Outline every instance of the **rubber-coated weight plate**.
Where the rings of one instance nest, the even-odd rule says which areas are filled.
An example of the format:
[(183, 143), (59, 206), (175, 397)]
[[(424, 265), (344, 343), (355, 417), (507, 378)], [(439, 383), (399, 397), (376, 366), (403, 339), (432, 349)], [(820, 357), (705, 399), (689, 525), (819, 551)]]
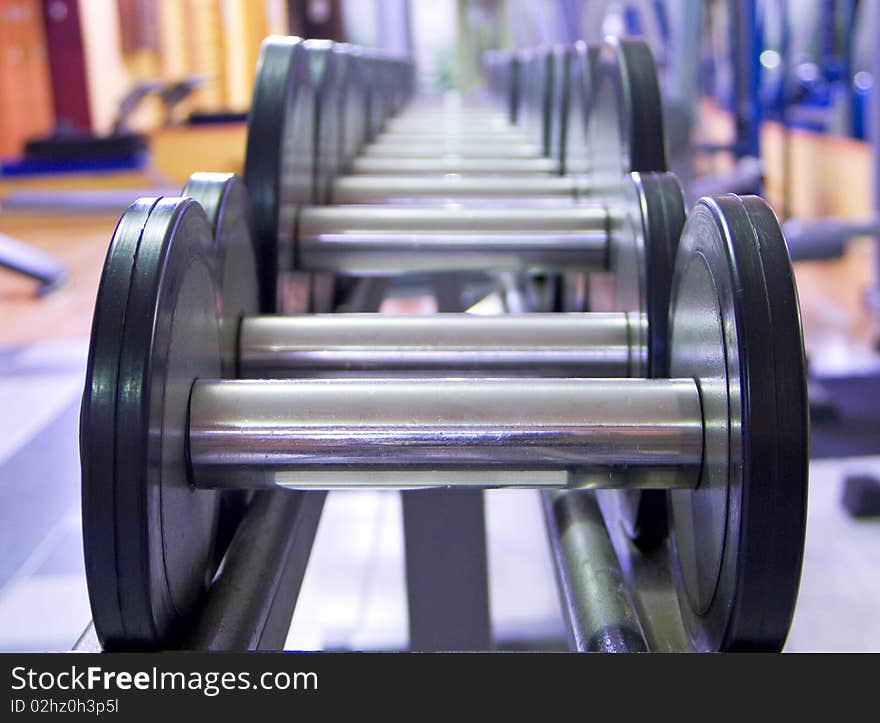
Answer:
[(650, 48), (643, 41), (614, 38), (608, 38), (599, 48), (593, 96), (590, 100), (587, 127), (588, 172), (590, 177), (601, 184), (621, 178), (624, 174), (633, 171), (668, 171), (665, 144), (661, 98), (656, 68)]
[(145, 224), (156, 199), (139, 199), (127, 210), (118, 222), (105, 260), (94, 311), (80, 421), (80, 448), (82, 488), (82, 518), (84, 537), (84, 554), (90, 603), (96, 630), (102, 644), (125, 638), (116, 565), (116, 553), (123, 540), (118, 539), (118, 531), (114, 514), (114, 455), (108, 442), (114, 438), (116, 419), (116, 392), (119, 382), (119, 343), (123, 330), (134, 262)]
[(258, 256), (262, 310), (269, 314), (276, 310), (276, 288), (279, 269), (293, 268), (292, 258), (295, 219), (297, 206), (314, 202), (314, 160), (315, 138), (314, 98), (308, 52), (299, 38), (270, 36), (262, 44), (255, 78), (251, 109), (249, 115), (244, 178), (251, 197), (259, 251)]
[(514, 82), (512, 66), (513, 58), (511, 51), (499, 50), (489, 50), (482, 53), (482, 63), (487, 92), (492, 103), (505, 113), (508, 122), (513, 123)]
[(509, 66), (508, 75), (506, 80), (508, 101), (507, 107), (508, 122), (513, 125), (520, 123), (521, 108), (523, 100), (522, 97), (522, 79), (523, 73), (520, 58), (516, 53), (512, 53), (509, 62)]
[(368, 99), (367, 74), (363, 53), (359, 48), (346, 44), (337, 44), (334, 49), (338, 56), (338, 62), (345, 67), (342, 72), (344, 88), (342, 95), (344, 107), (340, 113), (341, 127), (341, 142), (342, 152), (341, 156), (342, 170), (346, 169), (351, 161), (360, 151), (367, 140), (367, 111)]
[(340, 101), (344, 86), (339, 74), (345, 67), (338, 62), (339, 54), (334, 51), (334, 45), (331, 41), (321, 40), (306, 40), (305, 46), (309, 54), (315, 91), (315, 148), (314, 173), (315, 203), (324, 204), (329, 202), (332, 183), (340, 171), (339, 160), (339, 150), (342, 105)]
[(382, 63), (378, 50), (362, 51), (361, 60), (365, 74), (367, 93), (367, 140), (372, 142), (382, 130), (386, 116), (387, 92), (382, 74)]
[(542, 89), (541, 98), (541, 131), (540, 138), (542, 155), (551, 158), (553, 137), (553, 125), (556, 121), (556, 114), (557, 110), (555, 106), (553, 89), (555, 84), (554, 76), (556, 67), (553, 51), (549, 48), (543, 48), (539, 51), (537, 59), (541, 66)]
[(683, 621), (696, 650), (779, 650), (786, 638), (797, 594), (804, 540), (807, 484), (808, 425), (805, 365), (795, 282), (781, 230), (772, 212), (761, 199), (729, 196), (700, 200), (687, 221), (677, 254), (670, 315), (670, 376), (695, 379), (699, 385), (704, 419), (704, 460), (698, 489), (670, 491), (674, 571)]
[(622, 194), (623, 202), (617, 206), (626, 210), (622, 214), (612, 208), (609, 249), (609, 268), (612, 273), (614, 290), (613, 311), (638, 312), (646, 316), (645, 336), (635, 341), (647, 352), (643, 363), (632, 373), (637, 376), (666, 377), (668, 327), (669, 293), (678, 243), (685, 221), (685, 203), (683, 191), (674, 173), (633, 173), (626, 176)]
[[(98, 294), (82, 415), (84, 542), (90, 596), (97, 635), (106, 649), (171, 647), (176, 643), (203, 594), (214, 571), (213, 553), (219, 496), (213, 491), (196, 491), (189, 485), (185, 449), (189, 391), (194, 379), (221, 374), (218, 296), (212, 252), (213, 237), (202, 207), (190, 199), (170, 198), (137, 202), (122, 218), (115, 234)], [(152, 207), (144, 222), (145, 208)]]
[[(611, 229), (610, 267), (613, 272), (614, 296), (614, 310), (644, 313), (647, 323), (641, 332), (645, 335), (634, 340), (647, 351), (646, 358), (632, 373), (637, 376), (659, 378), (668, 377), (668, 327), (670, 291), (677, 248), (685, 221), (685, 202), (683, 190), (673, 173), (632, 173), (624, 195), (636, 212), (628, 214), (623, 224)], [(619, 495), (621, 523), (629, 536), (640, 549), (646, 550), (655, 548), (666, 539), (668, 529), (666, 495), (662, 490), (629, 490), (609, 493)]]
[(182, 196), (193, 198), (202, 206), (213, 231), (214, 241), (214, 253), (221, 312), (221, 342), (224, 379), (238, 376), (238, 329), (242, 316), (259, 314), (259, 296), (256, 255), (250, 200), (243, 181), (234, 174), (208, 173), (195, 173), (189, 179), (182, 192)]
[[(213, 250), (219, 294), (222, 373), (223, 378), (234, 378), (238, 376), (239, 327), (242, 316), (259, 314), (259, 294), (250, 203), (243, 181), (233, 174), (197, 173), (191, 176), (181, 194), (198, 201), (205, 211), (213, 232), (214, 240)], [(249, 492), (242, 490), (225, 490), (220, 493), (221, 497), (216, 545), (216, 555), (219, 562), (240, 522), (251, 496)]]
[(575, 49), (571, 46), (555, 46), (553, 50), (552, 95), (550, 102), (553, 113), (550, 126), (550, 140), (549, 153), (553, 159), (557, 161), (559, 176), (567, 173), (565, 158), (568, 141), (568, 127), (571, 104), (571, 94), (572, 62), (575, 56)]
[(560, 140), (562, 146), (559, 153), (561, 161), (561, 174), (567, 174), (585, 176), (589, 173), (590, 160), (588, 151), (587, 122), (594, 87), (596, 68), (598, 64), (598, 46), (588, 46), (582, 41), (578, 41), (573, 47), (571, 61), (569, 67), (570, 81), (568, 85), (568, 96), (563, 114), (565, 121), (565, 128)]
[(518, 124), (521, 125), (529, 140), (539, 148), (542, 156), (551, 156), (551, 131), (553, 119), (554, 59), (552, 49), (545, 47), (539, 47), (533, 50), (520, 51), (520, 60), (522, 91), (522, 104)]

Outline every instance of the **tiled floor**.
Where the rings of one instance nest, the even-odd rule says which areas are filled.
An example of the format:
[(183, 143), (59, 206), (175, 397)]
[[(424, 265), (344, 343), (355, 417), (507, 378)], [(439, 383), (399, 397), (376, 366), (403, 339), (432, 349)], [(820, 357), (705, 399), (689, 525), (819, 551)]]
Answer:
[[(82, 341), (0, 351), (0, 650), (66, 650), (74, 643), (89, 619), (80, 538), (77, 427), (86, 345)], [(328, 500), (288, 641), (291, 648), (398, 649), (406, 646), (407, 636), (400, 501), (395, 493), (333, 493)], [(852, 521), (839, 507), (840, 481), (845, 470), (880, 470), (880, 458), (854, 461), (820, 461), (812, 465), (807, 550), (800, 600), (788, 645), (788, 650), (880, 650), (880, 521)], [(528, 491), (489, 492), (487, 499), (492, 616), (496, 640), (552, 639), (564, 636), (537, 496)]]

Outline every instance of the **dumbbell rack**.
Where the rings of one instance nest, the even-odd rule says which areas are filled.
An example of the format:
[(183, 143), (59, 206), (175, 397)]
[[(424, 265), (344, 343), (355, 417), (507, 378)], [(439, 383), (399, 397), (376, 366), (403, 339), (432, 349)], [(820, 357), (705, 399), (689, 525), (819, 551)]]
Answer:
[[(114, 235), (96, 310), (83, 419), (84, 525), (91, 600), (102, 639), (112, 649), (174, 645), (216, 650), (279, 648), (289, 625), (327, 489), (368, 486), (426, 488), (403, 493), (411, 640), (414, 650), (491, 648), (482, 487), (546, 487), (543, 504), (574, 648), (605, 651), (761, 648), (781, 645), (794, 602), (802, 545), (806, 431), (798, 412), (805, 403), (796, 295), (779, 227), (765, 203), (729, 196), (700, 202), (685, 227), (680, 187), (665, 171), (658, 87), (647, 47), (630, 41), (514, 55), (487, 68), (490, 86), (501, 90), (508, 119), (486, 106), (446, 112), (411, 100), (411, 66), (324, 42), (271, 38), (264, 45), (255, 85), (244, 180), (196, 173), (178, 198), (139, 200), (125, 213)], [(479, 276), (503, 268), (529, 285), (528, 274), (572, 270), (611, 270), (615, 283), (614, 313), (476, 319), (463, 316), (461, 268)], [(289, 298), (308, 299), (305, 311), (376, 311), (388, 278), (413, 272), (427, 273), (442, 315), (421, 320), (422, 342), (411, 318), (336, 315), (282, 316)], [(328, 206), (353, 179), (377, 206)], [(503, 205), (513, 171), (541, 190)], [(452, 171), (468, 183), (410, 182), (438, 171)], [(158, 416), (148, 400), (154, 388), (173, 390)], [(204, 337), (198, 319), (216, 314), (217, 330)], [(666, 500), (678, 528), (666, 543)], [(360, 276), (351, 294), (339, 278), (345, 274)], [(152, 509), (162, 509), (158, 532), (148, 522)], [(219, 500), (219, 529), (213, 541), (214, 500)], [(429, 154), (437, 143), (460, 154)], [(222, 354), (211, 357), (216, 332)], [(248, 196), (255, 212), (252, 242)]]

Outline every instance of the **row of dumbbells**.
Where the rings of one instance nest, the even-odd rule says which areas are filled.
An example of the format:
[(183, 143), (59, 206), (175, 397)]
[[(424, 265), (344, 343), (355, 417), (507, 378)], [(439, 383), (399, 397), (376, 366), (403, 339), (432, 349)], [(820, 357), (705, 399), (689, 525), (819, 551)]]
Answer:
[[(580, 44), (552, 57), (555, 65), (568, 69), (543, 78), (556, 89), (545, 104), (532, 100), (546, 95), (535, 81), (527, 83), (519, 94), (509, 90), (504, 97), (523, 96), (520, 127), (496, 113), (487, 121), (485, 110), (444, 108), (435, 102), (411, 108), (407, 118), (392, 119), (378, 138), (375, 123), (363, 124), (377, 106), (391, 113), (396, 103), (375, 101), (390, 84), (373, 86), (357, 71), (359, 55), (348, 47), (320, 44), (320, 51), (279, 39), (266, 44), (256, 75), (244, 177), (253, 201), (256, 230), (261, 246), (260, 260), (264, 310), (276, 309), (278, 271), (353, 272), (350, 262), (374, 275), (403, 271), (461, 271), (465, 265), (514, 271), (543, 261), (520, 247), (515, 254), (500, 248), (493, 258), (482, 258), (493, 250), (474, 244), (466, 255), (453, 258), (439, 233), (474, 232), (492, 239), (511, 230), (498, 206), (509, 208), (511, 199), (549, 206), (544, 220), (522, 209), (523, 223), (517, 227), (525, 237), (534, 228), (551, 231), (588, 231), (571, 202), (592, 199), (596, 209), (604, 199), (619, 197), (621, 179), (629, 172), (667, 171), (658, 79), (649, 48), (639, 41), (610, 41), (602, 48), (589, 49)], [(357, 217), (356, 229), (381, 241), (368, 258), (337, 243), (330, 257), (327, 244), (312, 244), (316, 237), (337, 237), (352, 230), (352, 217)], [(542, 145), (527, 121), (539, 115), (541, 133), (559, 139), (552, 149)], [(414, 258), (406, 252), (418, 241), (420, 251), (433, 242), (445, 250), (442, 254), (420, 253)], [(538, 67), (551, 67), (537, 55), (535, 72), (521, 75), (530, 79), (539, 77)], [(428, 211), (418, 206), (441, 203), (447, 207)], [(350, 207), (365, 204), (378, 206), (370, 210)], [(590, 226), (603, 224), (598, 213)], [(568, 78), (565, 84), (552, 82), (555, 77)], [(449, 208), (451, 201), (468, 209)], [(288, 84), (280, 90), (279, 77)]]
[[(178, 198), (140, 199), (122, 216), (111, 244), (96, 305), (82, 424), (85, 549), (91, 602), (99, 638), (112, 649), (178, 645), (216, 571), (222, 530), (232, 534), (253, 490), (283, 488), (305, 492), (345, 488), (520, 487), (570, 490), (556, 500), (563, 507), (585, 489), (614, 491), (609, 503), (635, 543), (666, 559), (669, 582), (677, 591), (679, 627), (693, 649), (777, 649), (785, 639), (797, 592), (803, 543), (807, 434), (803, 355), (794, 279), (777, 219), (760, 199), (729, 196), (701, 200), (686, 218), (681, 188), (665, 168), (657, 78), (646, 47), (635, 41), (608, 41), (599, 48), (570, 47), (567, 90), (545, 108), (567, 139), (579, 123), (585, 164), (569, 176), (506, 111), (490, 106), (455, 106), (407, 96), (414, 71), (403, 62), (371, 58), (327, 43), (273, 37), (263, 44), (250, 119), (245, 177), (195, 174)], [(614, 287), (605, 311), (481, 317), (457, 313), (400, 317), (372, 314), (281, 315), (279, 279), (292, 271), (316, 279), (428, 276), (429, 283), (509, 272), (526, 277), (609, 271)], [(564, 544), (557, 560), (576, 637), (586, 646), (615, 637), (662, 649), (648, 614), (634, 616), (626, 592), (603, 590), (599, 606), (583, 571), (591, 556)], [(358, 64), (373, 63), (372, 90), (359, 82)], [(351, 131), (380, 106), (374, 131)]]

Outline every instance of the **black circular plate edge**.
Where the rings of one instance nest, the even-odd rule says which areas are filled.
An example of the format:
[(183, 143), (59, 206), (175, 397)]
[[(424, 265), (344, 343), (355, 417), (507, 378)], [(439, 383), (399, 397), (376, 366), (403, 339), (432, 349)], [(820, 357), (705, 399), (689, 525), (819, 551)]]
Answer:
[[(154, 344), (155, 312), (165, 273), (151, 273), (164, 267), (171, 241), (185, 213), (194, 208), (204, 219), (207, 241), (214, 243), (210, 223), (200, 204), (191, 198), (163, 197), (155, 204), (145, 225), (144, 234), (157, 224), (165, 228), (161, 243), (140, 244), (135, 260), (127, 312), (121, 336), (120, 375), (129, 379), (142, 381), (151, 377), (155, 360), (131, 343), (135, 339)], [(112, 645), (127, 650), (152, 650), (174, 646), (182, 633), (183, 618), (178, 610), (170, 627), (161, 627), (154, 614), (154, 591), (167, 598), (169, 594), (167, 579), (153, 580), (151, 575), (149, 530), (147, 524), (136, 530), (126, 529), (126, 543), (118, 552), (118, 576), (132, 586), (125, 595), (120, 594), (120, 605), (126, 626), (124, 639)], [(116, 518), (144, 520), (148, 517), (148, 502), (145, 484), (136, 484), (123, 471), (139, 470), (136, 474), (146, 474), (150, 420), (149, 389), (142, 384), (118, 387), (116, 405), (117, 426), (113, 440), (115, 461), (114, 474), (117, 480), (128, 480), (125, 486), (114, 485)], [(162, 570), (166, 566), (163, 549)], [(205, 247), (206, 254), (210, 254), (211, 248)]]
[[(744, 474), (756, 470), (763, 477), (765, 470), (773, 470), (772, 484), (745, 484), (743, 491), (743, 528), (774, 530), (769, 540), (751, 536), (742, 538), (737, 563), (762, 570), (760, 574), (739, 575), (735, 609), (749, 608), (758, 611), (753, 619), (745, 619), (745, 614), (733, 617), (725, 646), (727, 650), (781, 650), (787, 637), (798, 595), (805, 542), (810, 433), (806, 365), (796, 281), (784, 237), (776, 216), (764, 200), (754, 196), (736, 197), (752, 225), (756, 250), (760, 257), (769, 315), (770, 338), (773, 342), (773, 396), (776, 417), (768, 418), (763, 428), (770, 441), (759, 450), (752, 448), (752, 455), (745, 459)], [(757, 422), (751, 401), (743, 421), (751, 427)]]
[(630, 121), (625, 125), (627, 136), (623, 141), (629, 145), (630, 153), (628, 171), (653, 171), (664, 172), (668, 170), (668, 164), (663, 119), (662, 101), (656, 64), (650, 48), (644, 41), (635, 39), (608, 38), (604, 43), (613, 50), (610, 60), (604, 53), (600, 72), (610, 77), (616, 88), (619, 102), (623, 103), (619, 117)]
[[(195, 199), (205, 211), (213, 233), (217, 278), (217, 287), (221, 297), (217, 300), (221, 318), (226, 318), (228, 300), (223, 297), (227, 248), (222, 243), (227, 202), (234, 202), (232, 195), (241, 193), (252, 241), (255, 238), (249, 194), (243, 180), (234, 173), (193, 173), (183, 188), (182, 195)], [(248, 490), (223, 490), (220, 494), (220, 508), (216, 542), (216, 563), (218, 567), (242, 519), (252, 496)], [(237, 362), (234, 369), (225, 369), (225, 374), (234, 378), (239, 376)], [(236, 334), (236, 347), (240, 332), (240, 316)], [(253, 253), (256, 260), (257, 249), (253, 247)]]
[[(762, 199), (728, 194), (700, 199), (691, 214), (709, 213), (721, 237), (733, 291), (732, 304), (737, 338), (742, 434), (742, 476), (738, 500), (729, 497), (737, 492), (728, 488), (726, 543), (721, 562), (721, 584), (704, 615), (692, 616), (695, 622), (715, 619), (714, 628), (687, 630), (695, 650), (705, 651), (777, 652), (784, 646), (797, 596), (804, 545), (809, 427), (807, 412), (806, 379), (799, 310), (793, 272), (777, 217)], [(738, 509), (739, 530), (737, 534), (729, 527)], [(673, 569), (677, 558), (674, 534), (670, 550)], [(782, 458), (789, 458), (793, 466), (785, 469)], [(679, 573), (673, 572), (681, 596)], [(799, 501), (795, 510), (791, 500)]]
[(290, 36), (270, 36), (262, 43), (256, 71), (250, 112), (248, 116), (246, 150), (243, 177), (251, 198), (254, 223), (258, 248), (258, 269), (260, 278), (261, 310), (270, 314), (276, 310), (278, 263), (277, 241), (278, 231), (281, 162), (285, 125), (284, 116), (297, 91), (296, 80), (310, 77), (308, 65), (308, 53), (301, 38)]
[[(678, 243), (686, 218), (684, 191), (675, 175), (668, 172), (646, 172), (630, 174), (643, 207), (646, 276), (645, 280), (646, 308), (648, 320), (648, 378), (668, 378), (669, 309), (672, 280)], [(622, 490), (619, 511), (624, 530), (637, 548), (643, 552), (650, 552), (660, 547), (667, 538), (669, 529), (667, 496), (664, 490)]]
[(161, 197), (139, 198), (122, 214), (112, 235), (102, 272), (95, 303), (80, 416), (81, 501), (82, 507), (83, 547), (87, 587), (95, 630), (102, 647), (112, 646), (116, 640), (126, 639), (126, 631), (120, 599), (117, 559), (119, 539), (115, 514), (115, 457), (111, 443), (116, 425), (117, 398), (116, 391), (119, 378), (120, 345), (137, 253), (148, 218)]

